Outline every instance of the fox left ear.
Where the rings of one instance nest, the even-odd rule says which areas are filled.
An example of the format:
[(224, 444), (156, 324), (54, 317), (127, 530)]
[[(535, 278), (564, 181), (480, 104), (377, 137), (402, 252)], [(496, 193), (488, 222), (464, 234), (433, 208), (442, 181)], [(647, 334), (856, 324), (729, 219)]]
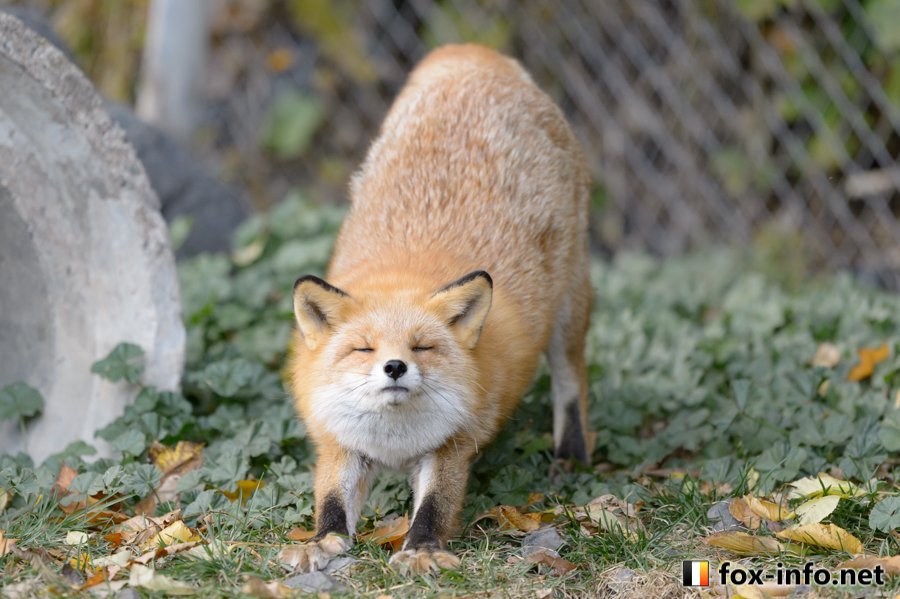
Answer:
[(337, 323), (342, 321), (349, 303), (353, 301), (348, 294), (318, 277), (311, 275), (307, 275), (295, 281), (293, 296), (293, 308), (298, 327), (308, 348), (312, 351)]
[(492, 302), (492, 279), (486, 271), (474, 271), (436, 291), (429, 300), (429, 306), (436, 310), (456, 333), (463, 345), (470, 349), (476, 346)]

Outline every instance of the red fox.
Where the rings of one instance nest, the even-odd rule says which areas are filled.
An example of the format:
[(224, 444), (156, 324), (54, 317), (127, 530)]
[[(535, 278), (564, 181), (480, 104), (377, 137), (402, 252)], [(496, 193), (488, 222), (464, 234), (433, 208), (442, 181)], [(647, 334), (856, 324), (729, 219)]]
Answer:
[(415, 68), (350, 185), (352, 205), (339, 233), (325, 280), (305, 275), (295, 283), (293, 300), (297, 326), (288, 371), (296, 406), (316, 447), (315, 490), (317, 534), (309, 543), (286, 547), (281, 560), (302, 570), (321, 569), (330, 557), (349, 548), (369, 483), (380, 468), (409, 469), (414, 500), (411, 524), (403, 549), (390, 558), (396, 568), (420, 573), (459, 566), (459, 559), (445, 549), (464, 501), (470, 462), (494, 437), (532, 381), (542, 352), (546, 352), (552, 377), (553, 435), (556, 456), (588, 462), (587, 381), (584, 347), (592, 296), (588, 270), (588, 176), (581, 149), (562, 113), (517, 62), (482, 46), (462, 45), (437, 48)]

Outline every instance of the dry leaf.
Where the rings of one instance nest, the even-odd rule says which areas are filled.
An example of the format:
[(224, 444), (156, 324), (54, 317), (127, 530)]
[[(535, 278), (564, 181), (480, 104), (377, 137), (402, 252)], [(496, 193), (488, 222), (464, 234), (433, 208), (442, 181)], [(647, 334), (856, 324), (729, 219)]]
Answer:
[(291, 588), (279, 581), (274, 581), (266, 582), (259, 578), (250, 576), (247, 580), (242, 589), (243, 594), (269, 599), (280, 599), (290, 597), (295, 593)]
[(77, 475), (77, 471), (65, 464), (62, 464), (57, 477), (53, 485), (60, 495), (65, 495), (69, 493), (69, 487), (71, 483)]
[(746, 499), (743, 497), (739, 498), (734, 498), (729, 501), (728, 508), (731, 515), (749, 529), (754, 530), (758, 529), (761, 523), (761, 517), (752, 511)]
[(820, 344), (812, 360), (812, 366), (818, 367), (833, 368), (840, 362), (841, 356), (840, 351), (836, 345), (826, 342)]
[(833, 495), (846, 498), (865, 495), (865, 491), (861, 489), (856, 485), (848, 481), (838, 479), (826, 473), (820, 473), (815, 477), (806, 477), (788, 484), (794, 489), (791, 493), (791, 498), (811, 498), (826, 495)]
[(797, 526), (775, 533), (778, 538), (795, 541), (811, 545), (845, 551), (852, 554), (860, 554), (864, 552), (864, 547), (858, 539), (845, 530), (833, 524), (815, 523)]
[(173, 522), (181, 519), (181, 510), (175, 510), (160, 517), (155, 517), (139, 514), (121, 523), (117, 532), (121, 534), (121, 542), (141, 545), (156, 535), (162, 530)]
[(364, 534), (359, 537), (361, 541), (368, 541), (380, 545), (390, 544), (395, 551), (401, 546), (409, 530), (409, 517), (405, 515), (401, 517), (397, 517), (384, 521), (371, 532)]
[(151, 461), (166, 475), (173, 473), (184, 474), (201, 466), (203, 446), (202, 444), (188, 441), (180, 441), (173, 447), (167, 447), (155, 441), (147, 451)]
[(893, 576), (900, 574), (900, 555), (891, 557), (881, 557), (865, 555), (840, 563), (837, 567), (841, 569), (867, 569), (871, 570), (880, 565), (884, 570), (886, 575)]
[(197, 589), (188, 584), (157, 573), (156, 571), (150, 568), (139, 564), (132, 565), (129, 581), (129, 586), (144, 588), (148, 590), (161, 592), (172, 595), (188, 595), (197, 593)]
[(203, 544), (203, 541), (188, 541), (190, 542), (178, 543), (161, 548), (151, 549), (135, 559), (130, 563), (144, 564), (145, 565), (155, 560), (159, 560), (176, 554), (188, 551)]
[(287, 540), (303, 542), (308, 540), (315, 536), (315, 531), (304, 529), (306, 528), (298, 528), (293, 529), (286, 534)]
[(588, 505), (583, 508), (578, 508), (572, 512), (577, 521), (594, 525), (598, 531), (621, 533), (627, 540), (635, 542), (639, 539), (635, 529), (641, 526), (638, 520), (634, 519), (630, 519), (609, 509), (596, 505)]
[(798, 506), (795, 511), (801, 525), (817, 523), (829, 516), (836, 508), (841, 498), (839, 495), (827, 495), (812, 499)]
[(12, 551), (17, 539), (13, 539), (4, 537), (4, 531), (0, 529), (0, 559), (8, 553)]
[(784, 551), (784, 546), (774, 538), (751, 535), (743, 532), (736, 532), (726, 531), (714, 534), (704, 539), (705, 543), (710, 546), (726, 549), (735, 553), (742, 555), (753, 555), (776, 554)]
[(232, 502), (233, 502), (240, 498), (243, 504), (260, 488), (264, 487), (264, 482), (255, 480), (241, 480), (236, 483), (236, 491), (220, 491)]
[(757, 498), (749, 494), (744, 497), (748, 508), (752, 513), (765, 520), (777, 522), (794, 517), (794, 513), (784, 506), (767, 500)]
[(848, 380), (856, 382), (869, 378), (873, 374), (875, 366), (889, 357), (890, 351), (887, 344), (883, 344), (876, 348), (862, 348), (858, 350), (859, 362), (850, 371), (848, 375)]
[(5, 510), (8, 503), (11, 498), (11, 493), (7, 492), (5, 488), (0, 487), (0, 515)]
[(146, 550), (155, 547), (171, 545), (177, 543), (181, 543), (199, 540), (199, 537), (188, 527), (184, 524), (183, 520), (177, 520), (152, 537), (148, 539), (141, 544), (141, 548)]
[(185, 556), (190, 558), (208, 561), (215, 559), (222, 559), (234, 549), (236, 545), (227, 544), (217, 540), (215, 540), (207, 544), (198, 544), (185, 552)]
[(500, 531), (509, 532), (530, 532), (539, 528), (541, 524), (541, 513), (532, 513), (524, 514), (515, 507), (507, 505), (499, 505), (484, 513), (476, 519), (476, 522), (487, 517), (494, 520), (498, 523)]
[(282, 72), (291, 68), (294, 63), (294, 56), (293, 51), (289, 48), (278, 48), (269, 53), (266, 58), (267, 64), (272, 71), (277, 72)]
[(132, 555), (131, 551), (128, 549), (123, 549), (110, 555), (93, 559), (92, 564), (93, 568), (106, 568), (112, 566), (125, 566), (131, 561)]
[(69, 531), (66, 535), (64, 543), (67, 545), (79, 545), (84, 544), (88, 542), (89, 536), (87, 533), (80, 531)]
[(543, 547), (539, 547), (529, 553), (525, 558), (526, 562), (532, 564), (542, 564), (550, 567), (556, 575), (563, 575), (577, 568), (577, 565), (560, 557), (556, 551)]

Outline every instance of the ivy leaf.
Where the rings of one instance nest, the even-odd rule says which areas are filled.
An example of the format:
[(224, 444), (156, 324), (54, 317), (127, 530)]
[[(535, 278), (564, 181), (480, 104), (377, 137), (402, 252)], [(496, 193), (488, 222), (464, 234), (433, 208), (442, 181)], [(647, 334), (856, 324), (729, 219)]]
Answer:
[(869, 517), (869, 524), (872, 529), (884, 532), (890, 532), (900, 528), (900, 496), (889, 496), (874, 506)]
[(91, 372), (97, 374), (107, 380), (114, 382), (124, 379), (130, 383), (135, 384), (139, 383), (144, 370), (144, 352), (139, 346), (129, 343), (119, 343), (107, 357), (94, 363), (91, 368)]
[(134, 429), (129, 429), (111, 441), (111, 445), (117, 450), (126, 455), (136, 456), (141, 454), (147, 448), (146, 438), (144, 434)]
[(6, 386), (0, 389), (0, 420), (13, 419), (36, 416), (44, 409), (44, 400), (39, 391), (22, 382), (18, 382)]

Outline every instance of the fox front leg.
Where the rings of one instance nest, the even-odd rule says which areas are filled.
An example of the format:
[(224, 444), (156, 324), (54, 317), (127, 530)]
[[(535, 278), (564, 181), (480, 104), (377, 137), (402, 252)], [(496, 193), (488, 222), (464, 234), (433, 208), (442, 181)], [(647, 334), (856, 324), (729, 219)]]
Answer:
[(340, 449), (324, 448), (318, 452), (315, 479), (316, 518), (316, 535), (306, 543), (284, 547), (279, 556), (281, 562), (292, 569), (306, 572), (323, 569), (331, 558), (348, 550), (352, 545), (352, 538), (373, 471), (369, 461), (357, 454)]
[(414, 509), (412, 523), (401, 551), (391, 556), (390, 565), (402, 572), (422, 574), (434, 572), (444, 569), (457, 568), (460, 564), (459, 558), (445, 549), (445, 543), (454, 531), (465, 494), (470, 464), (474, 452), (464, 448), (462, 444), (457, 447), (452, 441), (437, 451), (422, 458), (417, 465), (412, 475), (414, 502)]

